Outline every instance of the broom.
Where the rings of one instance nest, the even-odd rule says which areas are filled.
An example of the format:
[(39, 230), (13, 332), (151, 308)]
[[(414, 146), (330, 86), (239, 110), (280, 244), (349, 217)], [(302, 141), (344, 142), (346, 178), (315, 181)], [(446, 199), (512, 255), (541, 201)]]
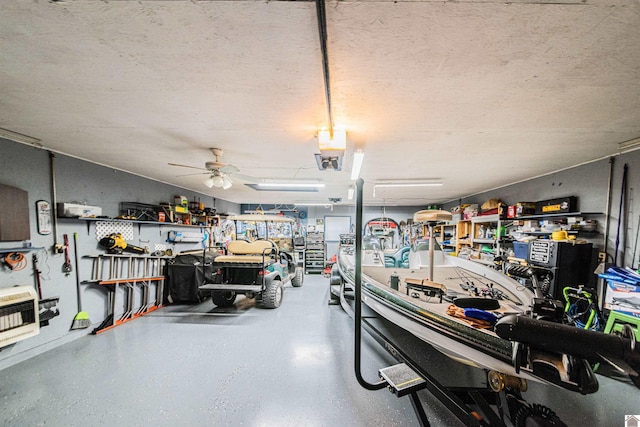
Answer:
[(87, 328), (91, 326), (91, 322), (89, 316), (87, 312), (82, 311), (81, 298), (81, 293), (80, 280), (78, 266), (77, 233), (73, 232), (74, 244), (75, 271), (76, 277), (77, 299), (78, 312), (75, 317), (71, 326), (71, 330), (79, 329), (83, 329)]

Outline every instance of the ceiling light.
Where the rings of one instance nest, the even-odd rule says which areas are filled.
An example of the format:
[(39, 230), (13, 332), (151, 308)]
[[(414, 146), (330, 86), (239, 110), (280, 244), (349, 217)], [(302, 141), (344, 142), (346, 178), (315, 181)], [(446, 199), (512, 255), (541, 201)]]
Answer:
[(351, 176), (351, 180), (355, 180), (358, 179), (362, 165), (364, 157), (364, 152), (360, 149), (359, 149), (354, 153), (353, 162)]
[(20, 143), (33, 144), (37, 144), (42, 141), (40, 139), (2, 128), (0, 128), (0, 138), (2, 138), (16, 142)]
[(373, 184), (373, 197), (376, 197), (376, 188), (388, 188), (417, 187), (421, 187), (442, 186), (443, 184), (442, 179), (426, 179), (428, 180), (410, 181), (392, 181), (377, 183)]
[(224, 175), (223, 178), (223, 182), (222, 187), (224, 190), (229, 189), (232, 185), (233, 184), (230, 178), (226, 175)]
[(629, 140), (622, 142), (621, 141), (618, 145), (620, 150), (628, 149), (633, 148), (640, 145), (640, 138), (637, 138)]
[(326, 185), (324, 183), (320, 183), (310, 182), (306, 183), (298, 182), (294, 183), (282, 182), (264, 182), (256, 184), (260, 187), (284, 187), (299, 188), (303, 187), (314, 188), (322, 188)]
[(352, 200), (354, 198), (355, 190), (353, 186), (350, 186), (348, 190), (348, 200)]
[(344, 151), (346, 148), (346, 130), (334, 128), (332, 133), (330, 130), (322, 130), (318, 131), (318, 143), (320, 151), (324, 154), (324, 151), (329, 150), (340, 150)]
[[(209, 178), (204, 181), (204, 183), (208, 188), (217, 187), (222, 187), (224, 188), (225, 183), (225, 179), (218, 173), (213, 173)], [(225, 189), (230, 187), (231, 186), (231, 182), (229, 179), (229, 185)]]
[(379, 188), (410, 187), (419, 187), (438, 186), (442, 186), (443, 184), (442, 180), (434, 179), (435, 180), (413, 181), (405, 181), (407, 182), (394, 181), (379, 183), (374, 184), (374, 188), (378, 187)]
[(316, 162), (320, 171), (330, 170), (337, 171), (341, 171), (342, 165), (343, 151), (336, 151), (332, 154), (328, 155), (319, 154), (315, 154)]

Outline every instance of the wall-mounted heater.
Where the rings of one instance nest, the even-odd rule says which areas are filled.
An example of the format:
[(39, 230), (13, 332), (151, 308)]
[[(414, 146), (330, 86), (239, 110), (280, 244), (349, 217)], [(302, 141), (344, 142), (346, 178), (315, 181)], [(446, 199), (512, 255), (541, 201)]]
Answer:
[(37, 295), (33, 287), (24, 285), (0, 289), (0, 348), (7, 346), (21, 340), (37, 335), (39, 332), (39, 313)]

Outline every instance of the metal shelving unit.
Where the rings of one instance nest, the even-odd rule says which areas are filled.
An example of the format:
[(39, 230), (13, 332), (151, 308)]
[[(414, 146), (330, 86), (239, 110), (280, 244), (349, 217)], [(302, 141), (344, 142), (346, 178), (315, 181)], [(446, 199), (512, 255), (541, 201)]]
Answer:
[(324, 233), (320, 232), (311, 232), (307, 234), (305, 254), (305, 274), (322, 274), (325, 267), (325, 252)]

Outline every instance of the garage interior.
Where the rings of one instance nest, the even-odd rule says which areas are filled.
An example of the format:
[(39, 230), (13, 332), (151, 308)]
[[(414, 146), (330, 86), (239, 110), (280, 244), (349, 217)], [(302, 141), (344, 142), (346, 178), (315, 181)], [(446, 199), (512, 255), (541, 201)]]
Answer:
[[(604, 269), (612, 265), (638, 271), (639, 206), (634, 191), (640, 183), (636, 169), (640, 159), (640, 5), (617, 0), (491, 2), (379, 1), (34, 1), (0, 4), (0, 113), (0, 293), (27, 286), (36, 296), (40, 319), (36, 332), (2, 345), (2, 331), (14, 329), (0, 306), (0, 360), (3, 425), (185, 425), (415, 425), (419, 422), (410, 398), (362, 388), (354, 376), (354, 321), (332, 301), (330, 280), (342, 233), (377, 234), (379, 229), (356, 230), (356, 178), (362, 179), (363, 223), (408, 229), (417, 211), (437, 209), (452, 213), (454, 219), (435, 238), (454, 255), (491, 263), (497, 254), (531, 263), (531, 241), (558, 241), (588, 245), (588, 255), (577, 268), (537, 263), (557, 275), (556, 298), (562, 299), (561, 287), (582, 285), (595, 290), (603, 330), (612, 310)], [(228, 217), (249, 214), (280, 215), (294, 219), (296, 236), (304, 242), (293, 254), (304, 273), (304, 287), (285, 286), (282, 306), (272, 310), (258, 308), (255, 299), (239, 295), (228, 308), (215, 305), (195, 284), (180, 288), (167, 272), (182, 253), (224, 252), (230, 236)], [(625, 426), (640, 403), (638, 390), (628, 377), (598, 368), (599, 391), (585, 395), (530, 381), (525, 399), (551, 408), (566, 425)], [(110, 259), (99, 238), (121, 232), (129, 251), (139, 247), (164, 259), (153, 265), (155, 281), (110, 288), (94, 285), (96, 259)], [(373, 319), (386, 335), (447, 388), (486, 387), (485, 371), (452, 361), (409, 333), (381, 319)], [(361, 358), (364, 376), (375, 382), (379, 369), (398, 363), (397, 356), (364, 332)], [(417, 392), (432, 425), (469, 425), (430, 391)], [(393, 254), (413, 237), (399, 233), (381, 242), (385, 253)], [(460, 225), (479, 226), (478, 218), (494, 209), (499, 220), (482, 229), (467, 230), (468, 244)], [(554, 217), (534, 210), (567, 202)], [(640, 311), (626, 306), (627, 320), (633, 325)]]

